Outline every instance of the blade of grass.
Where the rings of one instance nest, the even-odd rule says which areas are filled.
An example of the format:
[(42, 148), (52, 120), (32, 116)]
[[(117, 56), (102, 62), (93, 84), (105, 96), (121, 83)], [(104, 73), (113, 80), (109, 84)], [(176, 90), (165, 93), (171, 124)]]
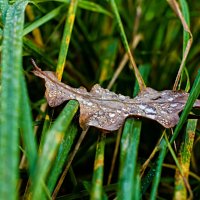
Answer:
[[(16, 190), (17, 186), (18, 171), (19, 153), (19, 132), (20, 104), (21, 90), (20, 88), (22, 72), (22, 34), (24, 22), (24, 11), (28, 1), (19, 1), (12, 5), (9, 5), (6, 13), (3, 37), (1, 67), (2, 65), (2, 76), (1, 74), (2, 86), (0, 108), (1, 109), (0, 122), (0, 161), (0, 199), (16, 199), (18, 195)], [(4, 4), (4, 10), (6, 5)]]
[(163, 164), (166, 153), (167, 147), (167, 142), (164, 140), (162, 140), (161, 143), (161, 148), (156, 164), (157, 164), (156, 168), (154, 168), (155, 175), (153, 172), (154, 177), (153, 178), (152, 187), (150, 195), (150, 200), (152, 200), (156, 199), (158, 185), (159, 185), (162, 169), (162, 164)]
[(83, 130), (79, 138), (79, 139), (76, 144), (73, 151), (70, 155), (66, 166), (62, 174), (54, 191), (52, 197), (52, 199), (55, 199), (60, 188), (68, 171), (75, 156), (81, 144), (87, 133), (89, 128), (85, 129), (87, 130)]
[(137, 157), (137, 153), (140, 135), (141, 127), (141, 122), (136, 120), (128, 119), (127, 118), (125, 125), (122, 135), (121, 141), (120, 160), (120, 164), (119, 183), (119, 187), (117, 193), (117, 198), (120, 199), (132, 199), (134, 191), (133, 190), (135, 175), (136, 163)]
[[(191, 91), (184, 109), (180, 117), (179, 123), (178, 123), (172, 136), (170, 140), (171, 145), (172, 144), (178, 135), (191, 109), (195, 101), (199, 95), (200, 91), (200, 71), (199, 71), (196, 78)], [(150, 196), (150, 199), (152, 200), (156, 199), (156, 196), (159, 183), (162, 169), (162, 165), (164, 161), (165, 156), (167, 152), (167, 144), (165, 140), (162, 140), (160, 146), (161, 150), (158, 157), (157, 162), (156, 171), (155, 176), (153, 180), (152, 188)]]
[(93, 173), (91, 189), (90, 194), (90, 199), (93, 200), (101, 200), (103, 197), (103, 185), (104, 167), (104, 160), (105, 142), (105, 134), (102, 133), (100, 137), (100, 141), (98, 141), (96, 149), (96, 152), (94, 164), (94, 169)]
[(101, 84), (105, 81), (107, 80), (112, 76), (113, 72), (113, 67), (116, 59), (118, 47), (118, 40), (114, 39), (115, 40), (110, 40), (106, 46), (106, 48), (102, 56), (101, 55), (100, 68), (100, 72), (99, 83)]
[(65, 133), (69, 126), (74, 116), (78, 109), (78, 102), (74, 101), (69, 101), (49, 131), (46, 138), (45, 142), (44, 147), (38, 161), (36, 169), (35, 178), (33, 181), (32, 194), (32, 198), (33, 200), (40, 199), (40, 198), (43, 194), (43, 182), (45, 181), (46, 177), (58, 148), (63, 138)]
[[(192, 44), (193, 40), (193, 37), (189, 27), (189, 20), (188, 15), (189, 17), (189, 11), (185, 8), (187, 7), (186, 2), (181, 2), (183, 7), (184, 15), (182, 13), (176, 0), (167, 0), (167, 1), (173, 10), (179, 18), (181, 22), (184, 29), (185, 34), (184, 35), (184, 45), (186, 45), (183, 49), (183, 58), (182, 58), (178, 73), (173, 87), (173, 90), (176, 90), (181, 77), (182, 71), (184, 67), (185, 62)], [(190, 36), (190, 39), (188, 39), (188, 36)], [(186, 16), (186, 20), (185, 18)], [(187, 40), (187, 44), (186, 42)], [(189, 35), (186, 35), (187, 34)]]
[[(135, 190), (132, 189), (135, 187), (137, 187), (135, 182), (138, 175), (136, 174), (137, 162), (138, 147), (140, 138), (141, 126), (142, 125), (141, 121), (136, 120), (132, 119), (127, 119), (125, 123), (122, 135), (121, 142), (120, 163), (119, 183), (118, 194), (117, 193), (118, 199), (132, 199), (134, 196)], [(142, 65), (139, 69), (145, 81), (146, 81), (150, 71), (150, 66), (148, 65)], [(134, 97), (139, 91), (139, 86), (136, 81), (134, 91)]]
[(57, 181), (62, 171), (64, 165), (67, 159), (71, 148), (73, 144), (73, 143), (78, 131), (78, 129), (76, 125), (73, 124), (69, 126), (67, 133), (66, 133), (62, 142), (59, 148), (57, 157), (56, 158), (55, 162), (52, 168), (50, 175), (48, 176), (47, 185), (49, 189), (50, 192), (52, 193), (56, 184)]
[(112, 161), (108, 177), (107, 185), (110, 185), (112, 178), (115, 166), (115, 164), (116, 162), (119, 149), (120, 143), (122, 132), (122, 128), (120, 128), (117, 133), (116, 141), (115, 146), (114, 152), (113, 154)]
[(6, 19), (6, 14), (8, 7), (8, 1), (6, 0), (2, 0), (0, 3), (0, 13), (2, 13), (2, 20), (4, 24)]
[[(180, 167), (183, 173), (185, 179), (188, 180), (189, 173), (190, 169), (189, 170), (190, 165), (192, 149), (194, 141), (195, 133), (197, 124), (197, 120), (191, 119), (189, 119), (187, 125), (186, 132), (184, 136), (184, 139), (181, 145), (180, 150), (178, 155), (179, 155), (178, 159), (180, 164)], [(187, 189), (185, 185), (185, 180), (184, 182), (183, 178), (180, 173), (178, 168), (176, 168), (175, 180), (174, 199), (187, 199)]]
[(31, 55), (37, 58), (37, 57), (42, 58), (43, 62), (55, 69), (56, 67), (56, 66), (52, 59), (47, 55), (46, 54), (43, 48), (42, 48), (38, 46), (32, 41), (29, 39), (25, 37), (23, 38), (24, 46), (24, 47), (28, 53), (29, 51)]
[[(132, 26), (133, 26), (132, 40), (130, 45), (130, 49), (133, 50), (135, 49), (142, 38), (142, 35), (138, 33), (139, 34), (137, 34), (140, 22), (141, 16), (141, 1), (138, 1), (138, 6), (137, 4), (135, 19)], [(112, 77), (112, 78), (109, 83), (107, 88), (110, 89), (111, 89), (114, 83), (120, 74), (121, 72), (124, 68), (129, 59), (128, 54), (127, 52), (123, 57), (118, 66)]]
[[(39, 28), (37, 28), (32, 31), (33, 38), (36, 43), (42, 47), (44, 46), (42, 35)], [(26, 7), (26, 15), (30, 22), (33, 22), (35, 19), (35, 15), (33, 9), (33, 7), (29, 5)]]
[(59, 81), (60, 80), (62, 79), (62, 75), (64, 70), (65, 63), (68, 50), (71, 37), (71, 35), (74, 23), (76, 11), (78, 3), (78, 0), (71, 0), (69, 7), (67, 16), (65, 25), (62, 39), (58, 61), (56, 71), (56, 73)]
[(141, 199), (142, 197), (146, 192), (148, 188), (152, 182), (152, 180), (154, 177), (156, 173), (156, 167), (157, 167), (155, 163), (153, 163), (150, 170), (148, 172), (144, 178), (142, 178), (141, 183)]
[(62, 6), (59, 6), (51, 11), (52, 12), (49, 12), (45, 15), (32, 23), (23, 30), (23, 34), (24, 36), (31, 32), (35, 29), (39, 27), (49, 21), (54, 18), (59, 14), (60, 14), (60, 13), (65, 5), (60, 5)]
[(170, 140), (171, 145), (175, 140), (183, 125), (186, 120), (189, 113), (190, 112), (195, 101), (198, 97), (200, 93), (200, 71), (199, 69), (197, 76), (190, 92), (190, 94), (188, 98), (187, 102), (183, 111), (180, 117), (179, 123), (177, 125), (171, 139)]
[(112, 13), (111, 13), (105, 9), (100, 5), (94, 2), (84, 0), (80, 0), (82, 1), (79, 1), (78, 5), (80, 8), (95, 12), (101, 13), (106, 15), (112, 17)]
[[(41, 136), (39, 148), (39, 152), (41, 152), (44, 146), (45, 141), (46, 137), (46, 136), (48, 132), (51, 127), (51, 124), (52, 122), (49, 115), (48, 111), (48, 107), (46, 105), (46, 109), (45, 107), (46, 112), (44, 120), (44, 124), (43, 124)], [(41, 120), (41, 117), (43, 116), (38, 116), (36, 117), (40, 119), (38, 120)]]
[(183, 171), (179, 162), (172, 147), (171, 148), (171, 144), (170, 144), (168, 139), (165, 133), (165, 139), (167, 143), (168, 147), (169, 150), (176, 164), (178, 172), (179, 172), (179, 176), (180, 175), (185, 186), (188, 190), (189, 194), (189, 198), (187, 199), (193, 199), (193, 194), (190, 186), (186, 178), (183, 173)]
[[(189, 28), (190, 26), (190, 16), (189, 9), (187, 3), (187, 1), (185, 0), (180, 0), (180, 4), (182, 9), (183, 16), (188, 26)], [(183, 57), (187, 46), (188, 41), (189, 43), (190, 36), (188, 32), (184, 30), (183, 31), (183, 51), (182, 55)], [(184, 63), (183, 69), (185, 69), (185, 70), (181, 72), (181, 77), (179, 82), (179, 86), (178, 89), (182, 88), (181, 87), (182, 79), (184, 71), (185, 72), (187, 79), (187, 85), (189, 84), (189, 79), (185, 65)], [(185, 86), (187, 87), (189, 86)]]
[(134, 185), (132, 186), (134, 186), (133, 190), (135, 191), (133, 194), (133, 198), (132, 199), (136, 200), (140, 200), (141, 198), (140, 199), (141, 191), (141, 183), (140, 170), (139, 166), (137, 166), (135, 175), (134, 180)]
[(22, 137), (24, 144), (26, 152), (26, 156), (28, 160), (29, 164), (29, 171), (32, 176), (35, 168), (35, 164), (37, 159), (37, 145), (35, 139), (33, 128), (33, 124), (32, 115), (29, 102), (27, 90), (26, 85), (24, 78), (24, 77), (21, 76), (20, 84), (21, 86), (21, 100), (20, 107), (21, 109), (20, 118), (22, 133)]
[(116, 19), (118, 26), (122, 41), (123, 44), (126, 51), (127, 52), (132, 66), (137, 80), (139, 85), (140, 90), (146, 89), (145, 88), (146, 86), (142, 77), (136, 65), (136, 63), (133, 57), (130, 49), (128, 43), (126, 36), (121, 19), (119, 14), (118, 9), (116, 5), (115, 0), (110, 0), (110, 3)]

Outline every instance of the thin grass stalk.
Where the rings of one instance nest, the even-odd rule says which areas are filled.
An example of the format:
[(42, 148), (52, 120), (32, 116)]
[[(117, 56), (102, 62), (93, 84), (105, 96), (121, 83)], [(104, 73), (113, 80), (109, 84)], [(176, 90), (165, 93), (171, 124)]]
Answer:
[(105, 142), (105, 135), (103, 132), (100, 137), (100, 139), (97, 143), (95, 159), (94, 164), (94, 170), (93, 175), (91, 188), (90, 197), (91, 200), (101, 200), (103, 196), (103, 185), (104, 167), (104, 160)]
[(64, 165), (69, 155), (70, 150), (73, 144), (74, 140), (77, 135), (78, 131), (78, 127), (74, 124), (71, 124), (68, 129), (61, 144), (60, 145), (57, 156), (55, 160), (54, 164), (50, 173), (47, 180), (47, 186), (49, 190), (50, 193), (52, 193), (59, 177), (62, 171)]
[(37, 31), (37, 27), (38, 28), (47, 22), (51, 20), (57, 16), (61, 11), (61, 9), (65, 6), (63, 5), (60, 6), (54, 9), (50, 12), (47, 13), (47, 14), (40, 18), (36, 20), (28, 26), (23, 30), (23, 34), (24, 36), (33, 31), (35, 31), (35, 28)]
[[(184, 109), (180, 117), (179, 123), (178, 123), (172, 136), (170, 140), (171, 145), (172, 144), (178, 135), (193, 105), (195, 101), (199, 95), (200, 91), (200, 70), (196, 78), (186, 104)], [(164, 161), (165, 156), (167, 152), (167, 144), (165, 140), (162, 140), (160, 146), (161, 150), (158, 157), (157, 163), (155, 176), (153, 180), (152, 188), (150, 196), (150, 199), (152, 200), (156, 199), (157, 191), (160, 179), (162, 169), (162, 165)]]
[(122, 132), (122, 128), (120, 128), (117, 133), (116, 144), (115, 142), (115, 147), (112, 160), (111, 166), (108, 177), (107, 185), (109, 185), (111, 182), (113, 174), (116, 161), (118, 152), (119, 150), (120, 143)]
[[(179, 160), (180, 166), (183, 173), (185, 179), (188, 180), (188, 179), (190, 168), (191, 157), (195, 134), (197, 124), (197, 120), (191, 119), (189, 119), (187, 125), (186, 132), (184, 136), (184, 138), (180, 148), (178, 160)], [(183, 199), (187, 199), (187, 189), (185, 185), (185, 183), (178, 169), (176, 167), (175, 182), (175, 186), (174, 195), (173, 199), (176, 200)]]
[(140, 90), (142, 90), (146, 88), (146, 86), (142, 77), (136, 65), (136, 63), (133, 57), (130, 49), (128, 43), (125, 32), (123, 26), (118, 10), (117, 6), (115, 2), (115, 0), (110, 0), (111, 6), (115, 16), (118, 26), (122, 41), (123, 44), (126, 51), (127, 52), (132, 66), (137, 80), (140, 88)]
[(71, 35), (74, 23), (76, 11), (78, 3), (78, 0), (71, 0), (69, 7), (67, 16), (65, 25), (62, 39), (61, 44), (60, 51), (59, 55), (58, 60), (56, 71), (56, 73), (59, 81), (60, 80), (62, 79), (62, 75), (63, 73), (66, 60), (66, 58), (68, 50), (71, 37)]
[(166, 157), (167, 142), (164, 140), (162, 140), (161, 143), (162, 143), (160, 152), (157, 160), (157, 164), (156, 169), (153, 170), (156, 170), (155, 175), (153, 179), (152, 187), (150, 195), (150, 200), (155, 200), (157, 197), (157, 191), (160, 180), (162, 169), (162, 165), (164, 161), (165, 155)]
[[(43, 46), (44, 42), (43, 44), (43, 39), (39, 28), (34, 28), (33, 30), (32, 28), (32, 33), (35, 41), (38, 45)], [(26, 8), (26, 14), (29, 19), (31, 22), (35, 20), (35, 16), (32, 8), (29, 4)]]
[[(188, 26), (189, 28), (190, 26), (190, 15), (188, 5), (186, 0), (180, 0), (180, 4), (182, 9), (183, 16)], [(183, 28), (183, 51), (182, 55), (183, 57), (187, 46), (188, 41), (189, 43), (190, 38), (190, 34), (186, 31)], [(187, 77), (187, 81), (186, 90), (187, 88), (187, 84), (189, 87), (190, 81), (189, 83), (189, 78), (187, 70), (185, 66), (185, 65), (184, 63), (183, 69), (184, 69), (181, 73), (181, 77), (179, 82), (179, 86), (178, 89), (182, 88), (181, 87), (181, 85), (183, 78), (182, 78), (183, 76), (184, 71)]]
[[(182, 72), (182, 71), (184, 68), (185, 62), (191, 47), (193, 41), (193, 37), (188, 24), (190, 22), (185, 20), (189, 20), (189, 18), (185, 19), (189, 13), (185, 14), (185, 17), (182, 13), (180, 9), (179, 5), (176, 0), (167, 0), (167, 1), (175, 13), (179, 18), (182, 24), (184, 31), (188, 33), (190, 37), (188, 40), (185, 34), (184, 37), (185, 35), (184, 41), (184, 45), (187, 45), (184, 47), (183, 45), (183, 56), (181, 62), (176, 78), (173, 88), (173, 90), (176, 90), (178, 86)], [(189, 12), (185, 9), (184, 9), (184, 12)], [(186, 8), (186, 3), (185, 1), (185, 6), (184, 8)], [(187, 39), (187, 44), (185, 44), (185, 43)], [(183, 0), (182, 3), (183, 5)]]
[(55, 199), (63, 182), (66, 175), (68, 171), (75, 156), (81, 144), (87, 133), (89, 128), (85, 129), (87, 130), (83, 130), (75, 146), (73, 151), (70, 155), (66, 166), (62, 174), (54, 191), (52, 197), (53, 200)]
[(58, 147), (60, 144), (63, 138), (65, 133), (69, 126), (74, 116), (78, 109), (78, 103), (75, 101), (69, 101), (48, 133), (45, 142), (44, 147), (40, 156), (38, 160), (35, 176), (35, 178), (33, 181), (32, 194), (32, 198), (33, 200), (40, 199), (43, 194), (43, 184), (46, 178), (48, 172), (51, 166), (57, 151)]
[[(37, 160), (37, 146), (33, 129), (33, 123), (31, 110), (28, 97), (28, 92), (26, 86), (25, 80), (23, 76), (21, 76), (21, 94), (22, 92), (21, 99), (21, 111), (20, 120), (22, 133), (22, 137), (24, 144), (26, 152), (25, 155), (28, 160), (29, 166), (29, 171), (33, 179), (33, 176), (35, 168), (35, 164)], [(20, 164), (20, 168), (24, 168), (24, 162), (23, 162), (21, 163)]]
[(200, 70), (199, 70), (196, 78), (193, 85), (189, 96), (184, 109), (180, 117), (179, 123), (177, 125), (171, 139), (170, 140), (171, 145), (175, 140), (179, 133), (182, 127), (186, 120), (189, 113), (190, 112), (195, 101), (198, 97), (200, 93)]

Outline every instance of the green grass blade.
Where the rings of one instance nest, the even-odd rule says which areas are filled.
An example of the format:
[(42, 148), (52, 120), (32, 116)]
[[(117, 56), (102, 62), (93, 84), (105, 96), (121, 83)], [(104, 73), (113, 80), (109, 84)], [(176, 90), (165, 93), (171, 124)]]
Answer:
[[(179, 123), (177, 125), (171, 139), (170, 138), (170, 143), (172, 144), (178, 135), (182, 127), (185, 122), (190, 111), (195, 101), (199, 95), (200, 91), (200, 71), (199, 71), (194, 83), (191, 91), (184, 109), (180, 117)], [(164, 161), (165, 156), (167, 152), (167, 144), (165, 140), (163, 139), (160, 145), (161, 149), (157, 162), (157, 164), (155, 176), (153, 180), (152, 188), (151, 192), (150, 197), (151, 200), (156, 199), (157, 190), (159, 183), (162, 169), (162, 165)]]
[(70, 101), (65, 107), (57, 119), (48, 133), (44, 144), (44, 147), (38, 161), (36, 171), (35, 178), (33, 182), (32, 195), (32, 199), (35, 200), (40, 199), (43, 194), (43, 184), (46, 178), (48, 172), (56, 154), (58, 147), (60, 144), (63, 138), (65, 133), (69, 126), (74, 116), (78, 109), (78, 102), (76, 101)]
[[(180, 166), (183, 173), (185, 179), (188, 180), (188, 175), (189, 175), (192, 150), (194, 141), (196, 128), (197, 124), (197, 120), (195, 119), (189, 119), (187, 125), (186, 132), (180, 148), (179, 155), (178, 159), (179, 159)], [(185, 185), (185, 183), (182, 176), (181, 175), (178, 168), (176, 170), (175, 180), (174, 199), (187, 199), (187, 189)]]
[[(138, 187), (135, 182), (137, 179), (138, 174), (136, 173), (138, 148), (140, 138), (141, 126), (142, 125), (141, 121), (136, 120), (132, 119), (127, 119), (125, 123), (122, 135), (121, 142), (120, 163), (119, 185), (118, 192), (117, 197), (118, 195), (118, 199), (128, 199), (132, 200), (135, 195), (135, 190), (132, 189)], [(146, 65), (141, 65), (139, 69), (145, 81), (147, 81), (148, 76), (150, 71), (150, 67), (147, 63)], [(134, 93), (134, 97), (139, 91), (139, 86), (137, 82), (135, 84)]]
[(146, 87), (143, 79), (142, 78), (142, 77), (137, 67), (134, 59), (131, 53), (131, 50), (130, 50), (126, 36), (122, 22), (119, 14), (117, 6), (115, 2), (115, 0), (110, 0), (110, 2), (112, 9), (114, 13), (115, 18), (117, 22), (118, 27), (122, 41), (123, 44), (126, 51), (128, 55), (135, 74), (135, 76), (138, 82), (140, 89), (141, 90), (145, 88)]
[[(139, 66), (139, 70), (145, 82), (148, 82), (148, 78), (150, 74), (151, 69), (151, 65), (149, 64), (143, 64)], [(139, 90), (139, 86), (138, 82), (135, 82), (133, 95), (134, 97), (138, 94)]]
[(68, 50), (71, 37), (71, 35), (74, 23), (76, 11), (78, 3), (78, 0), (71, 0), (69, 7), (68, 12), (64, 29), (61, 45), (59, 54), (57, 66), (56, 73), (59, 80), (63, 79), (62, 78), (62, 76), (64, 69), (65, 63)]
[(34, 42), (29, 39), (25, 37), (23, 38), (24, 46), (27, 52), (31, 52), (31, 55), (34, 55), (36, 57), (41, 57), (43, 58), (43, 62), (50, 66), (50, 67), (55, 68), (56, 68), (56, 65), (55, 64), (49, 56), (47, 55), (46, 54), (44, 50), (45, 49), (43, 49), (35, 44)]
[(118, 192), (117, 197), (118, 195), (118, 199), (128, 199), (126, 200), (132, 199), (134, 191), (133, 188), (134, 184), (133, 186), (135, 175), (136, 163), (137, 157), (137, 153), (140, 135), (141, 127), (141, 122), (139, 121), (133, 120), (131, 119), (127, 119), (125, 125), (122, 136), (121, 142), (120, 163), (119, 185)]
[(180, 117), (179, 123), (177, 125), (173, 134), (172, 139), (171, 137), (170, 143), (172, 144), (178, 135), (182, 127), (186, 120), (188, 115), (192, 108), (195, 101), (198, 97), (200, 93), (200, 71), (199, 69), (197, 76), (193, 85), (189, 96), (187, 102), (183, 111)]
[(61, 173), (65, 163), (67, 159), (72, 146), (75, 138), (78, 132), (78, 129), (76, 125), (72, 124), (73, 125), (70, 125), (59, 148), (57, 157), (56, 158), (55, 162), (53, 166), (49, 176), (48, 175), (47, 185), (50, 192), (52, 193), (56, 184), (57, 181)]
[(29, 164), (29, 171), (32, 176), (34, 171), (37, 157), (37, 147), (33, 130), (33, 124), (32, 115), (30, 107), (28, 95), (26, 85), (24, 78), (24, 77), (21, 76), (21, 98), (20, 109), (21, 107), (20, 120), (22, 132), (22, 137), (26, 152), (26, 156), (28, 160)]
[(5, 22), (6, 14), (8, 7), (8, 1), (6, 0), (1, 0), (0, 5), (0, 13), (2, 13), (2, 20), (4, 24)]
[(160, 180), (162, 169), (162, 165), (164, 161), (166, 153), (167, 147), (167, 142), (163, 139), (161, 142), (161, 148), (157, 161), (157, 163), (155, 175), (153, 179), (152, 187), (150, 195), (150, 200), (155, 200), (157, 197), (157, 190)]
[(104, 164), (104, 160), (105, 142), (105, 136), (106, 135), (102, 134), (99, 142), (97, 143), (96, 152), (94, 164), (94, 170), (93, 175), (91, 188), (90, 197), (91, 200), (101, 200), (103, 197), (103, 188)]
[(118, 46), (118, 40), (114, 39), (115, 40), (109, 40), (106, 46), (106, 48), (103, 54), (102, 55), (100, 63), (100, 70), (99, 83), (102, 84), (106, 81), (110, 79), (113, 74), (113, 69), (117, 54)]
[[(189, 28), (190, 26), (190, 14), (187, 2), (186, 0), (180, 0), (180, 4), (182, 9), (183, 16), (188, 26)], [(184, 30), (183, 31), (183, 54), (184, 54), (188, 41), (190, 37), (189, 33)]]
[(148, 188), (152, 182), (153, 179), (156, 173), (156, 166), (157, 168), (156, 164), (153, 164), (151, 167), (151, 168), (145, 176), (146, 177), (142, 178), (141, 183), (141, 199), (142, 197), (146, 192)]
[(19, 129), (20, 105), (20, 101), (21, 91), (20, 91), (22, 64), (22, 36), (24, 21), (24, 11), (28, 1), (19, 1), (14, 4), (8, 7), (5, 19), (5, 23), (3, 36), (2, 53), (2, 59), (1, 63), (2, 69), (2, 73), (1, 77), (2, 83), (1, 100), (0, 107), (1, 111), (0, 122), (0, 161), (0, 199), (16, 199), (18, 195), (16, 190), (17, 184), (18, 173), (19, 151)]
[[(188, 5), (186, 0), (180, 0), (180, 4), (182, 9), (183, 16), (188, 26), (189, 28), (190, 26), (190, 15)], [(187, 31), (183, 30), (183, 51), (182, 55), (184, 56), (184, 52), (185, 52), (188, 41), (189, 41), (190, 37), (189, 33)], [(184, 74), (185, 70), (183, 70), (181, 76), (182, 77), (183, 77), (183, 72)], [(181, 85), (182, 78), (181, 77), (180, 81), (179, 86)], [(189, 81), (188, 79), (188, 75), (187, 77), (187, 81)], [(184, 67), (185, 69), (185, 66)], [(180, 90), (180, 87), (179, 88)]]
[(39, 27), (49, 21), (54, 18), (59, 14), (60, 14), (61, 10), (64, 6), (62, 5), (54, 9), (50, 12), (48, 13), (44, 16), (35, 21), (25, 28), (23, 32), (23, 35), (25, 35), (29, 33), (35, 29)]
[(133, 193), (133, 195), (132, 199), (136, 200), (140, 200), (141, 198), (140, 199), (141, 193), (141, 183), (140, 170), (139, 166), (137, 166), (135, 175), (134, 180), (134, 189), (132, 189), (136, 192)]
[(111, 13), (105, 9), (100, 5), (94, 2), (84, 0), (80, 0), (82, 1), (79, 1), (78, 5), (80, 8), (95, 12), (101, 13), (109, 16), (112, 17), (112, 13)]
[(51, 126), (51, 121), (48, 111), (48, 107), (47, 107), (45, 115), (44, 120), (42, 131), (41, 136), (39, 148), (39, 152), (42, 151), (43, 147), (45, 142), (46, 136)]

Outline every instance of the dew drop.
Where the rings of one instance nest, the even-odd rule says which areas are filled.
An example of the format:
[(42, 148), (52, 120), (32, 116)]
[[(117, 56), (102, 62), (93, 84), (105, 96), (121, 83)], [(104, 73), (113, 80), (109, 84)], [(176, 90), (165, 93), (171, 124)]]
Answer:
[(171, 108), (172, 106), (173, 108), (178, 106), (178, 104), (174, 103), (176, 104), (171, 104)]
[(121, 100), (125, 100), (126, 98), (126, 97), (120, 94), (119, 95), (119, 99)]
[(53, 92), (49, 92), (49, 96), (50, 98), (54, 96), (54, 93)]
[(92, 102), (88, 102), (87, 104), (88, 106), (92, 106), (94, 104)]
[(142, 104), (138, 106), (140, 109), (145, 109), (146, 107), (146, 105), (142, 105)]
[(103, 115), (104, 113), (101, 109), (98, 113), (99, 115)]
[(173, 98), (171, 97), (167, 100), (172, 101), (173, 101)]
[(145, 113), (154, 114), (156, 114), (156, 110), (152, 108), (146, 108), (145, 111)]
[(112, 117), (110, 118), (115, 117), (115, 114), (113, 113), (109, 113), (109, 117)]
[(146, 115), (146, 116), (152, 119), (155, 119), (155, 115), (149, 114)]

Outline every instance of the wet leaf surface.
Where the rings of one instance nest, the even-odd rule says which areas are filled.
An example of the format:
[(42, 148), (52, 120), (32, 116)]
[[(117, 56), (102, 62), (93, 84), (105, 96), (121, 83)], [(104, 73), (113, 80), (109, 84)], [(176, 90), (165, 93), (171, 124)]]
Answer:
[[(165, 90), (160, 92), (155, 90), (151, 88), (146, 88), (142, 91), (133, 100), (130, 97), (115, 93), (103, 88), (97, 84), (93, 86), (89, 93), (84, 87), (77, 88), (73, 88), (59, 81), (53, 72), (49, 71), (43, 71), (39, 68), (35, 66), (34, 74), (44, 79), (45, 81), (46, 90), (45, 95), (49, 106), (54, 107), (59, 105), (68, 100), (77, 100), (80, 105), (80, 115), (79, 122), (82, 129), (86, 129), (89, 126), (97, 127), (98, 128), (109, 131), (114, 131), (118, 129), (122, 126), (124, 122), (127, 117), (143, 117), (151, 119), (156, 121), (166, 128), (172, 128), (178, 123), (179, 119), (179, 114), (183, 109), (188, 98), (189, 94), (185, 92), (179, 91)], [(194, 107), (200, 107), (200, 100), (196, 100)]]

